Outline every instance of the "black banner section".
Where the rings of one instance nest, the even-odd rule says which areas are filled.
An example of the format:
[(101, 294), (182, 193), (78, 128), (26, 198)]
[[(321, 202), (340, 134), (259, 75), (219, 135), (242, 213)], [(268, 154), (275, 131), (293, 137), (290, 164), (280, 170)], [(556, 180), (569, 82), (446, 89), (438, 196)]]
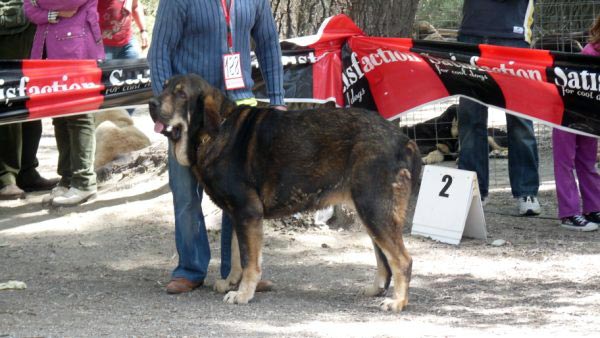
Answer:
[(102, 82), (105, 88), (103, 92), (104, 97), (104, 101), (100, 108), (144, 104), (152, 97), (150, 71), (146, 59), (127, 59), (125, 60), (113, 60), (101, 62), (99, 65), (102, 70)]
[(24, 92), (25, 84), (21, 82), (23, 81), (22, 64), (20, 60), (8, 60), (6, 61), (2, 61), (0, 69), (0, 123), (5, 120), (6, 122), (24, 120), (28, 118), (28, 112), (26, 105), (27, 98)]

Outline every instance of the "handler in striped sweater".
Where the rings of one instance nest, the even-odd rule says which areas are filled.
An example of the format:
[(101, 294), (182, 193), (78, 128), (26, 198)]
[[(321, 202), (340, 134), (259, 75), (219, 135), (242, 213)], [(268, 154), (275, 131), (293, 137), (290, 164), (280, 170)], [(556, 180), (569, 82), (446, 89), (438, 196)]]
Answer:
[[(263, 76), (266, 80), (267, 90), (271, 105), (284, 110), (283, 70), (277, 30), (268, 0), (208, 0), (204, 1), (182, 0), (161, 0), (158, 9), (148, 59), (150, 64), (152, 85), (155, 95), (160, 93), (166, 80), (176, 74), (197, 73), (212, 85), (225, 91), (228, 97), (239, 103), (256, 104), (252, 91), (253, 83), (251, 76), (250, 42), (252, 37), (256, 46), (255, 50)], [(189, 167), (180, 166), (169, 148), (169, 184), (173, 194), (175, 217), (175, 237), (179, 260), (166, 291), (173, 294), (188, 292), (202, 285), (207, 273), (210, 256), (210, 251), (201, 204), (202, 189)], [(224, 214), (222, 222), (221, 249), (221, 277), (226, 278), (230, 270), (232, 225), (228, 216)], [(236, 64), (240, 60), (242, 77), (224, 78), (224, 63)], [(271, 282), (261, 281), (256, 291), (269, 288)]]

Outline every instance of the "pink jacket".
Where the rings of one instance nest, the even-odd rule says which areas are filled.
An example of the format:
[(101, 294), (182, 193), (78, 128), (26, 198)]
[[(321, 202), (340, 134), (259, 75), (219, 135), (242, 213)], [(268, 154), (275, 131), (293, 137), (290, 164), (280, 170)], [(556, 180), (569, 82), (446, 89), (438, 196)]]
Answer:
[[(104, 54), (97, 10), (97, 0), (24, 0), (24, 9), (27, 16), (37, 27), (31, 53), (31, 59), (42, 59), (44, 50), (48, 59), (104, 59)], [(72, 10), (77, 8), (77, 12), (71, 18), (59, 18), (57, 23), (49, 23), (48, 18), (49, 11)]]
[(581, 53), (586, 55), (599, 56), (600, 56), (600, 53), (596, 48), (600, 49), (600, 46), (597, 45), (595, 46), (590, 43), (588, 43), (584, 48)]

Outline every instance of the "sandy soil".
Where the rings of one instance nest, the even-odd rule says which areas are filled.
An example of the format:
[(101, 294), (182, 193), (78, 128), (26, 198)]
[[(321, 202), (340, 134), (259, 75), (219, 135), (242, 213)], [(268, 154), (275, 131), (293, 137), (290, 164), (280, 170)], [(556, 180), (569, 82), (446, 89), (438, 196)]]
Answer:
[[(377, 306), (380, 299), (360, 296), (361, 289), (370, 284), (375, 272), (375, 261), (369, 238), (356, 226), (334, 229), (311, 225), (311, 215), (266, 223), (264, 257), (265, 275), (276, 283), (274, 292), (260, 294), (248, 305), (228, 305), (210, 287), (217, 275), (218, 260), (212, 259), (206, 286), (186, 295), (170, 296), (163, 291), (177, 258), (174, 242), (172, 205), (164, 163), (164, 140), (153, 135), (149, 119), (138, 111), (135, 122), (153, 138), (154, 145), (129, 166), (101, 185), (98, 199), (76, 208), (50, 209), (40, 207), (42, 194), (34, 194), (21, 201), (0, 202), (0, 283), (12, 280), (25, 281), (27, 289), (0, 291), (0, 337), (63, 336), (216, 336), (281, 337), (334, 336), (344, 337), (503, 336), (600, 336), (600, 232), (576, 233), (562, 230), (558, 225), (554, 192), (551, 187), (540, 192), (543, 211), (542, 217), (524, 218), (516, 216), (515, 202), (504, 187), (495, 188), (485, 209), (488, 240), (464, 239), (458, 247), (410, 235), (410, 218), (405, 229), (405, 243), (414, 260), (409, 307), (399, 314), (381, 312)], [(40, 157), (43, 175), (54, 176), (56, 155), (51, 127), (46, 121)], [(213, 257), (219, 257), (217, 215), (207, 204), (204, 211), (210, 219)], [(496, 239), (507, 240), (503, 246), (490, 245)], [(500, 168), (505, 168), (505, 160), (495, 160)]]

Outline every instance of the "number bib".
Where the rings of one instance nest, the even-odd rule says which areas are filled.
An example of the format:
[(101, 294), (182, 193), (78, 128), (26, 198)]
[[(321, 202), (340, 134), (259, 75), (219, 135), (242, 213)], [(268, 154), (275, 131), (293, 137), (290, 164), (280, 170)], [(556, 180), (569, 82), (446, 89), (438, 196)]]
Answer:
[(245, 86), (241, 66), (241, 60), (240, 53), (233, 53), (229, 54), (225, 54), (223, 57), (223, 61), (225, 86), (227, 90), (232, 90), (246, 87)]

